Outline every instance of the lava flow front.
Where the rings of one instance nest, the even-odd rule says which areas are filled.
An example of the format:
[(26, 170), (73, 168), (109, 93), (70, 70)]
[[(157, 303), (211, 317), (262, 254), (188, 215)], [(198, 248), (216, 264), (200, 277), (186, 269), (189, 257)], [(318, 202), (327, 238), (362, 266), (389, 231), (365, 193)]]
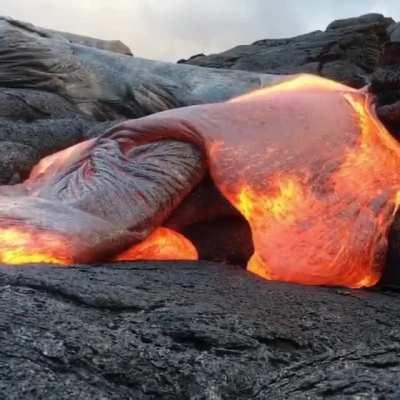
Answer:
[(227, 134), (222, 137), (211, 153), (211, 170), (218, 186), (249, 222), (252, 232), (255, 252), (248, 264), (248, 270), (267, 279), (310, 284), (341, 285), (355, 288), (375, 285), (380, 278), (384, 267), (388, 232), (397, 206), (400, 181), (400, 147), (377, 119), (372, 109), (368, 95), (333, 82), (310, 76), (301, 76), (295, 80), (233, 100), (234, 105), (253, 108), (253, 119), (264, 113), (258, 124), (239, 135), (231, 136)]
[(118, 261), (149, 260), (198, 260), (198, 255), (197, 250), (191, 242), (181, 234), (170, 229), (162, 227), (158, 228), (142, 242), (133, 246), (116, 256), (113, 260)]
[[(171, 213), (204, 176), (204, 159), (216, 187), (249, 223), (255, 252), (248, 263), (248, 270), (266, 279), (308, 284), (339, 285), (356, 288), (372, 286), (380, 279), (385, 265), (388, 232), (399, 204), (400, 194), (400, 148), (376, 117), (369, 94), (328, 80), (308, 75), (301, 75), (271, 87), (254, 92), (224, 103), (204, 105), (174, 110), (122, 123), (95, 140), (85, 142), (48, 159), (35, 168), (27, 181), (18, 187), (5, 190), (8, 194), (0, 198), (0, 261), (8, 263), (47, 261), (60, 263), (144, 259), (197, 259), (197, 253), (192, 244), (179, 233), (160, 227)], [(203, 207), (214, 207), (204, 200)]]

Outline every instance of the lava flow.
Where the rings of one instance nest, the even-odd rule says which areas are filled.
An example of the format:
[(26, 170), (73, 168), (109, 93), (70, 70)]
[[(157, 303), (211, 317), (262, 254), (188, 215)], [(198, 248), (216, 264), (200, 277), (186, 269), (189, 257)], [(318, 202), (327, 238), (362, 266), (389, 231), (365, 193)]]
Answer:
[[(302, 76), (295, 80), (236, 99), (231, 102), (255, 108), (254, 116), (263, 111), (265, 125), (258, 129), (250, 129), (239, 136), (224, 135), (211, 154), (211, 170), (221, 191), (237, 208), (248, 221), (251, 227), (255, 251), (248, 263), (248, 270), (266, 279), (309, 284), (340, 285), (355, 288), (373, 286), (380, 278), (384, 267), (388, 231), (398, 205), (400, 182), (400, 147), (376, 118), (368, 95), (333, 82), (310, 76)], [(226, 161), (227, 156), (235, 160), (235, 167)]]
[(131, 247), (113, 258), (114, 261), (154, 260), (198, 260), (198, 255), (197, 250), (191, 242), (181, 234), (170, 229), (162, 227), (158, 228), (152, 233), (142, 242)]
[[(61, 263), (148, 259), (197, 259), (196, 249), (182, 234), (161, 227), (168, 217), (205, 176), (205, 164), (216, 187), (249, 223), (255, 252), (248, 263), (248, 270), (266, 279), (318, 285), (340, 285), (355, 288), (372, 286), (381, 278), (385, 263), (388, 232), (400, 202), (400, 147), (376, 117), (370, 96), (364, 90), (356, 90), (335, 82), (311, 75), (300, 75), (284, 82), (222, 103), (181, 108), (122, 123), (95, 140), (86, 142), (53, 156), (39, 164), (26, 182), (14, 188), (0, 189), (0, 261), (8, 263), (47, 261)], [(214, 206), (200, 201), (204, 208)]]
[(8, 227), (4, 228), (0, 228), (0, 262), (5, 264), (16, 265), (30, 263), (48, 263), (66, 265), (73, 261), (68, 254), (68, 245), (65, 239), (55, 234), (46, 232), (42, 232), (35, 230), (31, 230), (26, 227), (22, 230), (17, 227)]

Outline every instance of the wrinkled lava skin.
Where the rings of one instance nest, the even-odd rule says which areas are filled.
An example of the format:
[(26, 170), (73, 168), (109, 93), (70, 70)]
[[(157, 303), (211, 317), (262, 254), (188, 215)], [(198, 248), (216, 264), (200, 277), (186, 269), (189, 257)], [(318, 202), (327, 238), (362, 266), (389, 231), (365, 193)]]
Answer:
[[(219, 191), (246, 219), (250, 225), (255, 251), (248, 264), (249, 270), (267, 279), (309, 284), (340, 285), (351, 287), (366, 287), (374, 285), (381, 277), (385, 262), (387, 235), (397, 207), (400, 184), (400, 148), (376, 117), (368, 94), (319, 77), (301, 75), (283, 83), (248, 94), (224, 103), (194, 106), (164, 112), (118, 125), (97, 139), (82, 143), (41, 161), (22, 185), (2, 188), (0, 200), (0, 257), (3, 262), (18, 263), (19, 257), (23, 262), (30, 259), (64, 263), (77, 262), (93, 262), (115, 257), (124, 250), (135, 260), (134, 252), (126, 249), (146, 240), (154, 229), (161, 226), (172, 212), (203, 178), (207, 170)], [(27, 236), (13, 247), (12, 236), (21, 231)], [(196, 256), (189, 244), (190, 257)]]

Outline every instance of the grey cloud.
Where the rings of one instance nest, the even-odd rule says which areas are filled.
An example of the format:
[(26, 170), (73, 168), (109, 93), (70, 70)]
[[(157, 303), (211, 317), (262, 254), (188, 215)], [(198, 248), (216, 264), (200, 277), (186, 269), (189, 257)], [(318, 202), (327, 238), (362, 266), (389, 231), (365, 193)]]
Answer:
[(380, 12), (400, 21), (400, 8), (397, 0), (354, 0), (350, 1), (326, 0), (200, 0), (70, 0), (66, 1), (48, 0), (0, 0), (1, 9), (3, 14), (34, 23), (41, 26), (108, 39), (120, 39), (129, 45), (137, 56), (174, 61), (200, 52), (209, 53), (221, 51), (236, 45), (250, 43), (258, 39), (278, 37), (287, 37), (317, 29), (323, 29), (334, 19), (360, 15), (371, 12)]

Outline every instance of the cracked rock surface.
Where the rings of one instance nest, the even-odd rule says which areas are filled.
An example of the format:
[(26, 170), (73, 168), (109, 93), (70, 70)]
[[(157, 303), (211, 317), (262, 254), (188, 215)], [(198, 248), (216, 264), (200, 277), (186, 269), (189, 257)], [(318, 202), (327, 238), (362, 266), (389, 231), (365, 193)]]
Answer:
[(163, 263), (119, 263), (89, 267), (59, 268), (40, 266), (14, 268), (0, 267), (0, 398), (12, 399), (256, 399), (319, 398), (396, 399), (400, 392), (399, 373), (400, 330), (398, 326), (400, 311), (400, 288), (389, 287), (367, 291), (311, 287), (265, 282), (238, 268), (210, 263), (167, 262)]

